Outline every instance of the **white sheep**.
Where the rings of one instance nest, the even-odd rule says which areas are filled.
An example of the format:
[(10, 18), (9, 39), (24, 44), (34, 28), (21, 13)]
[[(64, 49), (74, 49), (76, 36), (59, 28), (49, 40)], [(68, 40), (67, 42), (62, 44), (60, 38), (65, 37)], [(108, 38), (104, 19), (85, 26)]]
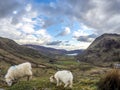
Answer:
[(5, 81), (7, 82), (8, 86), (11, 86), (13, 82), (14, 81), (18, 79), (23, 77), (27, 77), (27, 79), (28, 81), (31, 77), (32, 79), (32, 70), (31, 63), (27, 62), (26, 63), (18, 64), (20, 65), (11, 66), (8, 70), (7, 74), (5, 76)]
[(67, 87), (69, 85), (70, 88), (72, 88), (73, 80), (73, 76), (71, 72), (67, 70), (61, 70), (63, 71), (59, 71), (55, 73), (55, 74), (50, 77), (50, 82), (52, 82), (52, 83), (56, 81), (57, 82), (57, 86), (61, 85), (63, 81), (64, 85), (65, 83), (64, 87)]

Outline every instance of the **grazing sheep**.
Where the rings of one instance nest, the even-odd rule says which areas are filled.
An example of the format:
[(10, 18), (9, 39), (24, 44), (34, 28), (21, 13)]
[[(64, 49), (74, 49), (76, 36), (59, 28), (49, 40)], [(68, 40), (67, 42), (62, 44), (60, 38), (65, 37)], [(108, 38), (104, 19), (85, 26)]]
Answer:
[(73, 76), (71, 72), (66, 70), (64, 70), (56, 72), (53, 76), (50, 77), (50, 82), (52, 82), (52, 83), (56, 81), (57, 82), (57, 86), (61, 85), (63, 81), (64, 85), (65, 83), (64, 87), (67, 87), (69, 85), (70, 88), (72, 88), (73, 80)]
[(11, 86), (13, 82), (14, 81), (18, 79), (23, 77), (27, 77), (27, 81), (28, 80), (32, 77), (32, 70), (31, 63), (27, 62), (26, 63), (18, 64), (20, 65), (11, 66), (8, 70), (7, 74), (5, 76), (5, 81), (7, 82), (8, 86)]

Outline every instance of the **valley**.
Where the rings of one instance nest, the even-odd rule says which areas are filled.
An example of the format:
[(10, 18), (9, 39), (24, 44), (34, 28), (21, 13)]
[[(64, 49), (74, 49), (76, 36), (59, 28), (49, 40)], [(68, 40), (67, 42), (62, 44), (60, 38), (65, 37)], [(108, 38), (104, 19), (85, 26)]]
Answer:
[[(73, 86), (72, 90), (93, 90), (97, 90), (99, 81), (108, 71), (113, 70), (113, 64), (115, 63), (119, 63), (120, 58), (119, 47), (120, 46), (119, 42), (120, 40), (119, 35), (112, 35), (112, 36), (108, 34), (107, 35), (103, 35), (103, 36), (98, 38), (85, 50), (81, 52), (81, 50), (78, 52), (80, 52), (77, 56), (71, 55), (66, 55), (66, 51), (63, 50), (55, 50), (54, 48), (54, 51), (49, 48), (49, 49), (44, 47), (44, 48), (37, 50), (37, 49), (29, 47), (25, 45), (20, 45), (15, 42), (12, 40), (5, 38), (0, 38), (0, 85), (0, 89), (7, 90), (71, 90), (70, 88), (64, 88), (63, 85), (57, 87), (55, 83), (50, 83), (49, 78), (52, 75), (56, 72), (60, 70), (70, 70), (73, 74), (74, 78), (73, 82)], [(20, 81), (12, 86), (10, 87), (7, 86), (4, 81), (4, 77), (7, 71), (10, 66), (22, 63), (24, 62), (30, 62), (32, 65), (33, 78), (29, 81), (25, 81), (27, 80), (24, 78), (20, 79)], [(64, 51), (64, 54), (60, 53), (61, 52), (62, 52)], [(106, 43), (106, 36), (107, 38), (107, 43)], [(117, 54), (114, 55), (115, 51)], [(72, 51), (70, 51), (74, 53), (76, 52)], [(68, 52), (71, 54), (73, 53)], [(103, 38), (105, 39), (100, 39)], [(101, 41), (104, 40), (105, 40), (105, 41)], [(111, 42), (113, 41), (114, 43)], [(106, 50), (108, 51), (103, 51)], [(109, 58), (110, 60), (107, 59)]]

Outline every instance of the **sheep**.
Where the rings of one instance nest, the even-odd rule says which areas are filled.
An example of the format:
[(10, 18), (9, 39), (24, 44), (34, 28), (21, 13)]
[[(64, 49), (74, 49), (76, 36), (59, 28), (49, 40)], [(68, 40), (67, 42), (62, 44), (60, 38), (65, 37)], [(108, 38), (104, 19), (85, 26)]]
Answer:
[(57, 82), (56, 86), (58, 86), (62, 84), (63, 81), (64, 85), (65, 83), (64, 88), (68, 86), (68, 84), (70, 88), (72, 88), (73, 80), (73, 76), (71, 72), (67, 70), (61, 70), (63, 71), (58, 71), (53, 75), (50, 77), (50, 82), (53, 83), (56, 81)]
[(12, 66), (8, 69), (6, 76), (5, 74), (5, 80), (9, 87), (10, 86), (13, 84), (13, 81), (17, 80), (23, 77), (27, 77), (27, 79), (28, 81), (31, 77), (32, 79), (32, 70), (31, 63), (27, 62), (23, 63), (18, 65)]

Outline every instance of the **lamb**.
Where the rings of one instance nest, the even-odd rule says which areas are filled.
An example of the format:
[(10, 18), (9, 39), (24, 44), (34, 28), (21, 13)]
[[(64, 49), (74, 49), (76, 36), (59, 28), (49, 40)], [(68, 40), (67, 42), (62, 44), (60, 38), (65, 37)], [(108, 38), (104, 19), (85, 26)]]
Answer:
[(28, 81), (31, 77), (32, 79), (32, 70), (31, 63), (27, 62), (23, 63), (18, 65), (12, 66), (8, 69), (6, 76), (5, 74), (5, 80), (9, 87), (10, 86), (13, 84), (13, 81), (18, 80), (18, 79), (23, 77), (27, 77), (27, 79)]
[(71, 72), (67, 70), (61, 70), (63, 71), (59, 71), (55, 73), (55, 74), (50, 77), (50, 82), (52, 82), (52, 83), (56, 81), (57, 82), (57, 86), (61, 85), (63, 81), (64, 85), (65, 83), (64, 87), (67, 87), (69, 85), (70, 88), (72, 88), (73, 80), (73, 76)]

